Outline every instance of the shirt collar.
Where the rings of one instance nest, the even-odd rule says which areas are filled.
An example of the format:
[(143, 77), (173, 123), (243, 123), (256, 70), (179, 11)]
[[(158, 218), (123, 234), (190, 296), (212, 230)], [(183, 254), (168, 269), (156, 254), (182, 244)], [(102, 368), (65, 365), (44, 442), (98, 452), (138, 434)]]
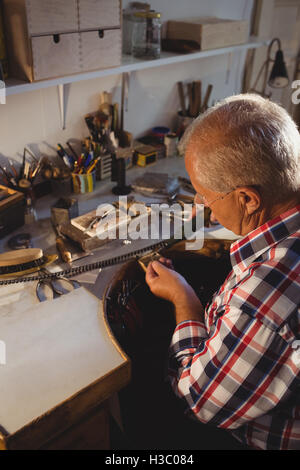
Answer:
[(291, 234), (295, 233), (300, 227), (300, 205), (297, 206), (287, 211), (262, 225), (251, 232), (243, 238), (235, 242), (231, 246), (230, 253), (231, 263), (235, 274), (239, 274), (247, 269), (251, 263), (266, 251), (273, 245), (286, 238)]

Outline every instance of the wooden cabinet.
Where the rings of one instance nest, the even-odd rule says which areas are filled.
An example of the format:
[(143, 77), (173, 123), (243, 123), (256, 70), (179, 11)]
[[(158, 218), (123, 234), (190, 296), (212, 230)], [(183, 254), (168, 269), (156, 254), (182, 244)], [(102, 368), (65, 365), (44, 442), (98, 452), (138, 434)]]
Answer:
[(45, 34), (50, 34), (56, 32), (67, 32), (76, 31), (78, 28), (78, 19), (77, 0), (26, 0), (26, 7), (28, 30), (29, 36)]
[(120, 28), (120, 4), (119, 0), (78, 0), (79, 30), (106, 28), (116, 27)]
[(81, 53), (82, 66), (84, 70), (91, 70), (103, 67), (105, 68), (114, 66), (116, 62), (120, 60), (121, 50), (121, 31), (116, 29), (114, 30), (94, 31), (84, 32), (80, 33)]
[(10, 76), (19, 79), (32, 81), (45, 79), (121, 65), (121, 0), (34, 0), (3, 0), (6, 23), (6, 31), (8, 42)]
[(54, 35), (38, 36), (32, 37), (31, 42), (32, 46), (33, 66), (34, 77), (38, 79), (45, 79), (51, 77), (76, 73), (80, 72), (81, 68), (79, 51), (80, 33), (67, 33), (69, 34)]

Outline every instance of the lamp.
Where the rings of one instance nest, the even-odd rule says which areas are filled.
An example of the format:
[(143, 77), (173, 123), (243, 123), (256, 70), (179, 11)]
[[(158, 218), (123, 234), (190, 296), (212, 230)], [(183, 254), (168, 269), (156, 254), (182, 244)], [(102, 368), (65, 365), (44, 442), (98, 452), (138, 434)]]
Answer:
[(283, 88), (287, 86), (289, 82), (289, 80), (285, 64), (284, 62), (283, 53), (281, 49), (279, 49), (276, 53), (274, 64), (271, 73), (268, 83), (270, 87), (277, 88)]
[[(268, 96), (265, 91), (267, 84), (273, 88), (283, 88), (287, 86), (289, 82), (288, 76), (281, 47), (281, 43), (279, 38), (273, 38), (268, 47), (267, 55), (267, 59), (263, 64), (260, 70), (256, 79), (253, 87), (250, 91), (256, 92), (264, 97), (271, 98), (271, 92)], [(262, 91), (260, 92), (255, 89), (259, 80), (263, 71), (264, 71), (264, 79)], [(275, 42), (277, 42), (278, 48), (274, 60), (270, 56), (272, 47)], [(268, 75), (269, 67), (272, 62), (273, 66), (268, 80)]]

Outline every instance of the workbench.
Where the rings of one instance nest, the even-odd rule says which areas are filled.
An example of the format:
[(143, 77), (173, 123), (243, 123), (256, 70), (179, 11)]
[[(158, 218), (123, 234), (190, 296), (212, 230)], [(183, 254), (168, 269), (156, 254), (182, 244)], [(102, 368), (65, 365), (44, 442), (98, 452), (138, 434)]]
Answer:
[[(109, 411), (118, 416), (116, 393), (130, 381), (130, 361), (113, 336), (103, 312), (102, 299), (104, 290), (120, 266), (114, 266), (101, 271), (82, 274), (76, 278), (82, 284), (82, 288), (54, 300), (32, 305), (34, 283), (14, 295), (15, 306), (3, 304), (0, 316), (0, 340), (5, 340), (7, 347), (7, 365), (0, 365), (0, 449), (109, 449)], [(57, 199), (53, 194), (36, 201), (37, 221), (30, 225), (26, 225), (1, 241), (0, 252), (7, 250), (7, 239), (16, 233), (29, 232), (33, 234), (33, 246), (41, 248), (47, 253), (56, 253), (55, 236), (50, 223), (50, 207)], [(75, 267), (126, 253), (151, 244), (152, 240), (138, 240), (125, 245), (119, 240), (113, 240), (93, 252), (93, 256), (74, 262)], [(115, 184), (108, 180), (98, 182), (94, 193), (74, 195), (78, 200), (80, 214), (93, 210), (101, 203), (117, 200), (110, 190)], [(167, 173), (171, 176), (187, 176), (182, 157), (159, 160), (149, 171)], [(143, 173), (145, 169), (134, 167), (127, 172), (127, 184)], [(0, 287), (0, 294), (4, 295), (6, 287)], [(135, 195), (138, 200), (148, 200), (140, 195)], [(63, 263), (58, 262), (56, 267), (65, 268)]]

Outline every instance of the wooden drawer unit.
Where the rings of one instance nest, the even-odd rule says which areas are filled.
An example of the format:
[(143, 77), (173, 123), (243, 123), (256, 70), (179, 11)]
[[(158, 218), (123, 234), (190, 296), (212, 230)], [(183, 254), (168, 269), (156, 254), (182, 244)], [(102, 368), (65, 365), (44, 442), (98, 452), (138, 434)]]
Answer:
[(32, 51), (34, 76), (35, 80), (40, 80), (48, 78), (52, 78), (58, 76), (76, 73), (81, 71), (79, 49), (80, 33), (67, 33), (69, 34), (51, 35), (32, 37)]
[(122, 47), (121, 42), (121, 31), (117, 29), (113, 30), (101, 30), (100, 35), (98, 30), (94, 31), (84, 32), (81, 33), (81, 58), (83, 70), (95, 70), (95, 69), (111, 67), (121, 62), (121, 51)]
[(26, 0), (26, 7), (28, 27), (28, 32), (30, 36), (34, 35), (49, 34), (56, 32), (67, 32), (76, 31), (78, 28), (78, 15), (77, 0), (30, 0)]
[(6, 23), (6, 32), (8, 40), (10, 77), (31, 81), (57, 77), (82, 72), (121, 65), (121, 0), (13, 0), (3, 0)]
[(120, 0), (78, 0), (79, 24), (80, 30), (95, 29), (103, 28), (120, 27)]

